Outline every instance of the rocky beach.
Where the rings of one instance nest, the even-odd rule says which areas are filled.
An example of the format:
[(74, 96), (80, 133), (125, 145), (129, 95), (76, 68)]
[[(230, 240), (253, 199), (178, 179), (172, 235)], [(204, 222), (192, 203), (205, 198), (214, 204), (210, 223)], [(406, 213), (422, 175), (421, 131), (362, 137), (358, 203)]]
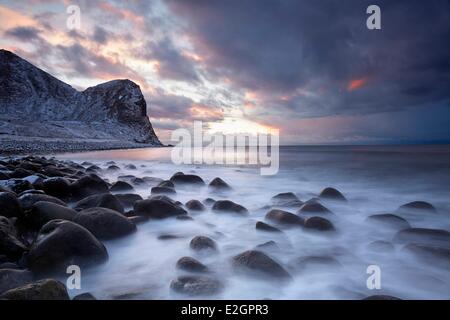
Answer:
[[(49, 156), (3, 156), (0, 161), (0, 299), (199, 299), (402, 299), (429, 298), (448, 299), (448, 269), (450, 265), (450, 243), (448, 203), (439, 199), (439, 194), (435, 192), (433, 202), (424, 197), (402, 202), (413, 194), (393, 193), (397, 185), (368, 197), (357, 185), (374, 179), (360, 176), (362, 171), (357, 170), (351, 186), (344, 183), (332, 183), (343, 188), (328, 187), (312, 168), (311, 153), (302, 164), (304, 173), (294, 177), (291, 172), (298, 170), (296, 165), (282, 166), (280, 176), (272, 179), (258, 176), (253, 168), (213, 168), (195, 165), (178, 167), (170, 164), (166, 156), (149, 156), (165, 149), (148, 149), (144, 155), (142, 150), (111, 151)], [(369, 290), (366, 286), (366, 270), (369, 265), (380, 265), (383, 279), (381, 290)], [(66, 268), (71, 265), (78, 265), (82, 272), (82, 290), (67, 290), (66, 285)], [(288, 150), (284, 158), (288, 159), (293, 150)], [(369, 189), (375, 190), (379, 187), (372, 183)], [(328, 172), (327, 177), (335, 177), (336, 173)]]

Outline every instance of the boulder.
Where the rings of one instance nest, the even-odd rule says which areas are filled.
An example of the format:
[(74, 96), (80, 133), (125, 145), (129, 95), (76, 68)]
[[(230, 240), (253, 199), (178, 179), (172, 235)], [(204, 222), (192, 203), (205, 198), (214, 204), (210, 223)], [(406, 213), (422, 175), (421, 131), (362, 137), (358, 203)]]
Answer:
[(333, 224), (328, 220), (324, 218), (315, 216), (313, 217), (307, 218), (304, 222), (304, 228), (319, 231), (334, 231), (335, 229)]
[(58, 219), (65, 220), (71, 220), (76, 216), (77, 212), (71, 208), (50, 202), (44, 201), (38, 201), (32, 206), (30, 211), (26, 217), (30, 224), (35, 228), (40, 229), (43, 225), (52, 220)]
[(233, 213), (241, 215), (248, 215), (249, 213), (247, 209), (241, 205), (240, 205), (229, 200), (217, 200), (212, 207), (212, 210), (217, 213)]
[(190, 272), (207, 272), (208, 268), (200, 262), (192, 257), (186, 257), (188, 256), (180, 258), (177, 262), (175, 266), (179, 269)]
[(156, 186), (151, 188), (151, 194), (176, 194), (176, 190), (170, 187)]
[(124, 181), (121, 181), (119, 180), (112, 185), (110, 189), (111, 192), (123, 192), (134, 191), (134, 189), (132, 185)]
[(0, 269), (0, 294), (1, 294), (11, 289), (19, 287), (32, 282), (33, 280), (33, 276), (31, 272), (26, 270), (4, 269)]
[(134, 205), (134, 213), (137, 215), (142, 215), (157, 219), (162, 219), (186, 214), (187, 212), (173, 202), (168, 200), (171, 198), (164, 197), (166, 198), (152, 198), (140, 201), (137, 201)]
[(205, 236), (196, 236), (191, 240), (190, 244), (190, 248), (196, 251), (200, 251), (207, 250), (217, 251), (217, 246), (214, 240), (211, 239)]
[(75, 200), (79, 200), (87, 197), (93, 195), (103, 193), (108, 193), (109, 189), (108, 184), (101, 178), (94, 174), (90, 174), (81, 178), (74, 182), (70, 186), (72, 195)]
[(277, 262), (264, 253), (260, 251), (254, 250), (249, 250), (244, 252), (233, 257), (233, 267), (238, 271), (242, 271), (248, 274), (257, 276), (261, 276), (265, 279), (269, 278), (283, 280), (288, 280), (292, 278), (287, 271)]
[(320, 192), (319, 197), (319, 198), (324, 199), (328, 199), (340, 201), (347, 201), (347, 200), (343, 194), (339, 191), (336, 189), (331, 187), (327, 187)]
[(13, 193), (9, 192), (0, 192), (0, 215), (4, 216), (8, 218), (12, 218), (14, 217), (19, 218), (23, 217), (23, 211), (17, 198)]
[(215, 278), (207, 276), (181, 276), (171, 282), (170, 287), (175, 292), (191, 296), (203, 296), (208, 297), (218, 293), (224, 288), (221, 282)]
[(124, 208), (125, 209), (127, 209), (132, 208), (137, 201), (143, 200), (144, 199), (140, 196), (141, 195), (128, 193), (129, 194), (115, 194), (115, 196), (120, 202)]
[(393, 228), (399, 230), (406, 229), (411, 227), (407, 220), (396, 215), (392, 214), (375, 214), (377, 215), (372, 215), (367, 218), (367, 221), (371, 222), (375, 222), (375, 223), (384, 225), (390, 228)]
[(26, 193), (28, 194), (24, 194), (18, 198), (18, 200), (21, 206), (24, 210), (30, 210), (34, 204), (40, 201), (42, 201), (51, 202), (62, 206), (66, 206), (66, 204), (61, 200), (55, 197), (44, 194)]
[(269, 232), (281, 232), (281, 230), (261, 221), (258, 221), (256, 224), (255, 228), (258, 230)]
[(9, 259), (15, 261), (22, 257), (23, 253), (27, 251), (27, 247), (17, 238), (16, 233), (14, 228), (8, 219), (0, 215), (0, 253), (4, 255)]
[(74, 296), (72, 300), (97, 300), (91, 293), (87, 292), (85, 293), (84, 293)]
[(284, 206), (295, 206), (299, 205), (299, 206), (303, 204), (300, 200), (294, 193), (290, 192), (286, 192), (284, 193), (280, 193), (276, 195), (271, 198), (271, 201), (273, 205)]
[(44, 178), (43, 178), (39, 175), (32, 175), (24, 178), (22, 179), (27, 181), (34, 187), (32, 188), (39, 189), (43, 189)]
[(275, 209), (273, 209), (268, 212), (265, 216), (266, 220), (274, 222), (275, 224), (287, 226), (303, 226), (304, 222), (304, 219), (292, 213), (286, 211)]
[(57, 280), (51, 279), (46, 279), (35, 282), (7, 291), (1, 295), (0, 294), (0, 299), (15, 300), (68, 300), (70, 299), (65, 285)]
[(34, 189), (34, 188), (29, 181), (22, 179), (10, 179), (6, 180), (0, 180), (0, 187), (1, 187), (9, 191), (11, 191), (17, 194), (27, 190)]
[(170, 188), (174, 189), (175, 187), (174, 183), (172, 181), (168, 180), (163, 180), (165, 181), (162, 181), (156, 186), (161, 187)]
[(70, 183), (66, 178), (58, 177), (54, 177), (43, 180), (43, 184), (42, 189), (49, 195), (62, 199), (66, 199), (70, 197), (71, 195), (71, 190)]
[(190, 174), (175, 174), (169, 179), (176, 185), (201, 185), (199, 186), (205, 185), (205, 184), (204, 180), (200, 177), (196, 175)]
[(92, 195), (85, 198), (77, 202), (74, 206), (75, 210), (79, 211), (90, 208), (97, 207), (101, 207), (106, 208), (117, 211), (117, 212), (124, 213), (124, 208), (121, 202), (117, 198), (117, 197), (109, 193), (104, 193), (102, 194)]
[(63, 220), (52, 220), (43, 226), (40, 231), (35, 242), (32, 245), (28, 254), (27, 259), (28, 266), (33, 272), (44, 273), (56, 272), (61, 274), (66, 272), (67, 265), (77, 265), (82, 268), (97, 264), (103, 263), (109, 258), (105, 247), (94, 235), (82, 226), (72, 222)]
[(225, 182), (225, 181), (218, 177), (215, 177), (209, 184), (209, 188), (216, 191), (225, 191), (233, 189)]
[(74, 218), (73, 221), (89, 230), (96, 238), (103, 240), (112, 239), (128, 235), (136, 231), (136, 225), (128, 218), (116, 211), (110, 209), (99, 207), (95, 207), (80, 211)]
[(137, 170), (136, 166), (133, 164), (128, 164), (124, 166), (125, 169), (130, 170)]
[(196, 211), (202, 211), (206, 210), (205, 206), (199, 201), (197, 200), (189, 200), (185, 205), (189, 210)]
[(423, 201), (415, 201), (408, 203), (401, 206), (396, 210), (399, 212), (419, 212), (421, 211), (426, 212), (435, 213), (437, 212), (434, 206), (431, 204), (427, 202)]
[(213, 204), (217, 201), (211, 198), (207, 198), (203, 200), (203, 204), (208, 205), (206, 206), (210, 206), (215, 205)]
[(324, 206), (318, 202), (314, 201), (308, 201), (301, 206), (297, 213), (300, 214), (329, 214), (332, 212)]

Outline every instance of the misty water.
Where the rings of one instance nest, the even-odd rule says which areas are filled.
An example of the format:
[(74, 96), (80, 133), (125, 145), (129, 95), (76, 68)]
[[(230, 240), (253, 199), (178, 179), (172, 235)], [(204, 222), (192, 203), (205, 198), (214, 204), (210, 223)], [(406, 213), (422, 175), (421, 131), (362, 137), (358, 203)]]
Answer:
[[(102, 171), (101, 177), (115, 183), (117, 176), (131, 174), (139, 177), (148, 176), (168, 179), (176, 172), (193, 173), (202, 177), (206, 183), (219, 176), (232, 186), (233, 190), (223, 195), (211, 193), (207, 188), (177, 188), (177, 194), (171, 197), (184, 203), (192, 199), (229, 199), (247, 207), (251, 214), (246, 217), (218, 214), (209, 210), (198, 213), (191, 212), (194, 221), (183, 221), (175, 219), (153, 220), (138, 225), (138, 231), (130, 236), (105, 243), (109, 254), (109, 261), (103, 265), (82, 272), (82, 290), (71, 290), (72, 295), (88, 291), (101, 299), (177, 299), (191, 298), (173, 292), (170, 288), (170, 281), (185, 273), (175, 268), (176, 261), (182, 256), (192, 256), (208, 266), (212, 276), (217, 277), (224, 285), (223, 291), (216, 295), (195, 298), (225, 299), (357, 299), (376, 294), (387, 294), (407, 299), (450, 299), (450, 270), (431, 260), (420, 259), (402, 249), (404, 245), (394, 243), (394, 250), (371, 250), (369, 244), (375, 240), (391, 241), (397, 231), (365, 220), (368, 216), (377, 213), (393, 213), (400, 205), (417, 200), (429, 201), (437, 208), (438, 213), (416, 213), (404, 216), (412, 226), (450, 230), (450, 148), (444, 146), (404, 147), (282, 147), (280, 151), (280, 170), (275, 176), (261, 176), (258, 168), (249, 166), (191, 165), (174, 165), (170, 158), (171, 148), (120, 150), (57, 155), (57, 159), (69, 159), (78, 162), (89, 161), (103, 168), (107, 168), (106, 162), (113, 160), (122, 168), (119, 172)], [(264, 219), (271, 197), (282, 192), (295, 192), (302, 201), (315, 197), (324, 187), (335, 187), (347, 197), (348, 203), (320, 201), (335, 214), (328, 217), (338, 230), (333, 234), (308, 232), (300, 228), (285, 229), (281, 235), (255, 230), (255, 222)], [(231, 266), (231, 257), (271, 240), (275, 241), (278, 246), (261, 249), (288, 270), (293, 277), (293, 281), (285, 283), (236, 273)], [(292, 270), (293, 260), (306, 256), (332, 256), (341, 264), (324, 267), (313, 266), (302, 270)], [(189, 242), (196, 235), (207, 235), (218, 243), (218, 252), (214, 254), (198, 254), (190, 249)], [(369, 276), (366, 272), (368, 265), (378, 265), (381, 270), (381, 290), (369, 290), (365, 282)], [(135, 189), (144, 198), (150, 196), (150, 187)], [(157, 236), (169, 234), (180, 238), (161, 241)], [(138, 170), (124, 170), (124, 165), (133, 163)], [(295, 209), (285, 210), (295, 213)]]

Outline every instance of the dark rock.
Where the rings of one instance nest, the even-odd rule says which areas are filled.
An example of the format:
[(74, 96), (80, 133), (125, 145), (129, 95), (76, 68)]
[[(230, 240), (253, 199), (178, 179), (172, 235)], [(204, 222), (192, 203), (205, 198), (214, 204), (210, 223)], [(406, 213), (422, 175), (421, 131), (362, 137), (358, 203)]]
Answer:
[(23, 217), (23, 211), (17, 198), (13, 193), (7, 192), (0, 192), (0, 214), (8, 218), (16, 217), (17, 218)]
[(125, 210), (122, 204), (117, 197), (109, 193), (103, 193), (105, 194), (100, 194), (89, 196), (81, 200), (74, 205), (75, 210), (79, 211), (90, 208), (98, 207), (107, 208), (119, 212), (123, 214)]
[(108, 171), (120, 171), (120, 168), (116, 165), (109, 165), (107, 168)]
[(307, 202), (299, 208), (298, 214), (304, 213), (309, 214), (328, 214), (332, 212), (324, 206), (318, 202), (314, 202)]
[(110, 189), (111, 192), (122, 192), (133, 191), (134, 189), (132, 185), (124, 181), (121, 181), (119, 180), (112, 185)]
[(166, 180), (162, 181), (156, 186), (161, 187), (171, 188), (174, 189), (175, 187), (175, 186), (173, 182), (169, 180)]
[(137, 169), (135, 165), (133, 164), (128, 164), (123, 168), (130, 170), (135, 170)]
[(9, 269), (2, 268), (0, 271), (0, 294), (12, 289), (19, 287), (32, 282), (34, 277), (30, 271)]
[(283, 206), (287, 204), (291, 204), (296, 203), (300, 204), (302, 203), (300, 200), (294, 193), (290, 192), (285, 192), (287, 193), (280, 193), (271, 198), (271, 200), (272, 204), (277, 205)]
[(10, 175), (9, 176), (6, 172), (0, 171), (0, 180), (7, 180), (11, 178)]
[(214, 190), (219, 191), (225, 191), (233, 189), (225, 182), (225, 181), (218, 177), (216, 177), (209, 183), (209, 187)]
[(101, 170), (101, 168), (99, 166), (95, 165), (90, 165), (90, 166), (86, 168), (86, 172), (90, 172), (94, 173)]
[(134, 205), (134, 213), (137, 215), (142, 215), (152, 217), (150, 218), (160, 219), (182, 215), (188, 213), (183, 209), (174, 203), (169, 201), (164, 198), (152, 198), (147, 200), (137, 201)]
[(261, 221), (258, 221), (255, 226), (257, 230), (267, 231), (268, 232), (282, 232), (279, 229), (272, 226)]
[(279, 248), (276, 242), (271, 240), (264, 243), (260, 244), (255, 247), (256, 250), (260, 249), (264, 250), (265, 249), (271, 249), (271, 250), (275, 249), (279, 249)]
[(134, 177), (136, 178), (131, 179), (130, 183), (135, 186), (138, 187), (143, 187), (147, 185), (147, 184), (144, 179), (138, 177)]
[(0, 299), (15, 300), (69, 300), (69, 296), (65, 285), (58, 281), (53, 279), (45, 279), (32, 283), (7, 291), (0, 296)]
[(169, 187), (155, 186), (157, 187), (152, 187), (151, 192), (151, 194), (176, 194), (176, 192), (173, 188)]
[(39, 189), (43, 189), (43, 186), (44, 178), (38, 175), (32, 175), (24, 178), (22, 179), (27, 181), (34, 187), (32, 188)]
[(320, 192), (319, 197), (320, 198), (325, 199), (329, 199), (343, 201), (347, 201), (347, 200), (341, 192), (336, 189), (331, 187), (327, 187)]
[(185, 271), (194, 272), (204, 272), (209, 271), (207, 267), (197, 260), (191, 257), (181, 257), (177, 262), (176, 265), (177, 268)]
[(244, 207), (240, 205), (229, 200), (219, 200), (214, 203), (212, 210), (216, 212), (216, 213), (229, 212), (238, 214), (243, 215), (247, 215), (249, 214), (248, 210)]
[(58, 219), (65, 220), (71, 220), (76, 216), (77, 212), (71, 208), (50, 202), (42, 201), (38, 201), (32, 206), (30, 211), (26, 217), (33, 227), (40, 229), (43, 225), (52, 220)]
[(53, 220), (43, 226), (40, 231), (35, 242), (32, 245), (28, 254), (27, 259), (28, 265), (31, 270), (38, 273), (56, 272), (61, 274), (66, 272), (67, 266), (76, 264), (81, 267), (85, 267), (105, 262), (109, 258), (105, 247), (93, 234), (83, 227), (73, 222), (62, 220)]
[(399, 207), (397, 211), (399, 212), (422, 211), (426, 211), (435, 213), (437, 212), (434, 206), (427, 202), (423, 201), (415, 201), (403, 205)]
[(208, 296), (216, 294), (220, 292), (223, 288), (222, 283), (218, 280), (214, 278), (205, 276), (181, 276), (171, 282), (170, 287), (173, 291), (181, 294), (185, 294), (191, 296)]
[(205, 236), (196, 236), (191, 240), (190, 244), (190, 248), (197, 251), (206, 250), (211, 250), (215, 251), (217, 250), (217, 246), (214, 240), (211, 239)]
[(266, 219), (280, 225), (299, 226), (303, 226), (304, 222), (304, 219), (292, 213), (285, 211), (276, 209), (272, 209), (274, 210), (271, 210), (266, 214), (265, 219)]
[(109, 189), (108, 184), (101, 178), (94, 174), (90, 174), (83, 177), (71, 184), (71, 188), (72, 194), (75, 200), (79, 200), (89, 196), (101, 193), (108, 193)]
[(177, 220), (190, 221), (194, 220), (191, 216), (185, 215), (180, 215), (176, 217)]
[(196, 175), (186, 174), (178, 175), (174, 174), (170, 179), (175, 185), (205, 185), (205, 183), (202, 178)]
[(170, 234), (162, 234), (157, 237), (158, 240), (171, 240), (183, 238), (182, 236)]
[(115, 194), (115, 196), (120, 202), (125, 209), (127, 209), (132, 208), (137, 201), (143, 200), (143, 199), (140, 195), (136, 194)]
[(164, 181), (164, 180), (160, 178), (144, 176), (143, 178), (142, 176), (143, 181), (147, 184), (151, 186), (156, 186), (162, 182)]
[(11, 191), (17, 194), (27, 190), (34, 189), (34, 188), (29, 181), (21, 179), (11, 179), (7, 180), (0, 180), (0, 187), (2, 187), (7, 190)]
[(373, 295), (365, 298), (362, 300), (401, 300), (400, 298), (388, 295)]
[(282, 280), (291, 279), (291, 277), (287, 271), (278, 263), (264, 253), (260, 251), (254, 250), (249, 250), (244, 252), (233, 257), (233, 265), (238, 271), (242, 271), (256, 275), (268, 276), (272, 278), (280, 279)]
[(15, 261), (19, 259), (27, 249), (25, 245), (20, 241), (17, 238), (16, 230), (10, 220), (6, 217), (0, 216), (0, 253), (5, 256), (9, 259)]
[(19, 197), (18, 200), (21, 206), (24, 210), (30, 210), (34, 204), (40, 201), (42, 201), (51, 202), (62, 206), (66, 206), (66, 204), (61, 200), (55, 197), (43, 194), (35, 194), (28, 193)]
[(396, 215), (392, 214), (375, 214), (377, 215), (372, 215), (367, 218), (367, 221), (371, 221), (375, 222), (379, 224), (382, 224), (388, 227), (393, 228), (400, 230), (404, 229), (409, 228), (411, 227), (407, 220)]
[(3, 269), (11, 269), (20, 270), (22, 269), (18, 264), (10, 262), (5, 262), (7, 263), (1, 263), (0, 266), (0, 270)]
[(69, 198), (71, 194), (71, 189), (69, 181), (67, 179), (60, 177), (52, 177), (54, 178), (49, 178), (44, 180), (42, 189), (46, 192), (46, 194), (59, 198), (64, 199)]
[(189, 200), (185, 205), (189, 210), (198, 211), (202, 211), (206, 210), (205, 206), (199, 201), (197, 200)]
[(14, 171), (9, 174), (12, 178), (16, 178), (20, 179), (34, 174), (34, 172), (32, 171), (21, 168), (16, 168)]
[(203, 203), (206, 205), (210, 206), (215, 205), (213, 204), (217, 201), (211, 198), (207, 198), (203, 200)]
[(445, 230), (437, 229), (415, 228), (408, 228), (410, 229), (405, 229), (398, 232), (397, 233), (394, 238), (394, 242), (401, 243), (412, 243), (422, 245), (429, 245), (446, 246), (450, 247), (450, 232)]
[(74, 296), (72, 300), (97, 300), (91, 293), (87, 292), (88, 293), (84, 293)]
[(93, 235), (99, 239), (112, 239), (124, 236), (132, 233), (136, 231), (136, 226), (131, 220), (116, 211), (100, 207), (94, 207), (79, 212), (73, 220), (75, 222), (89, 230)]
[(304, 222), (304, 226), (306, 229), (310, 229), (320, 231), (334, 231), (335, 229), (332, 223), (328, 220), (324, 218), (320, 217), (309, 217), (311, 218), (307, 218)]
[(149, 218), (145, 216), (129, 216), (128, 219), (136, 225), (146, 222), (150, 219)]

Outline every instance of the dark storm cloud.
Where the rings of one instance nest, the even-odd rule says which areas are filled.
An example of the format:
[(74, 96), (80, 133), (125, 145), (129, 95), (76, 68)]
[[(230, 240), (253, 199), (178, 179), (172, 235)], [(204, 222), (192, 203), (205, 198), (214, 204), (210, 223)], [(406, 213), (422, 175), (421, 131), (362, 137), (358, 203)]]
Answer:
[(19, 40), (28, 41), (34, 40), (39, 38), (39, 34), (40, 32), (41, 31), (36, 28), (32, 27), (15, 27), (17, 28), (10, 29), (5, 31), (5, 36), (13, 37), (19, 39)]
[[(227, 1), (169, 0), (169, 7), (187, 22), (186, 32), (202, 57), (205, 70), (216, 77), (230, 79), (237, 89), (256, 91), (263, 96), (263, 107), (255, 112), (262, 114), (271, 111), (311, 117), (338, 114), (361, 114), (400, 110), (412, 106), (427, 104), (449, 104), (450, 65), (449, 61), (450, 47), (450, 2), (445, 0), (427, 1), (375, 1), (382, 9), (382, 30), (368, 30), (366, 26), (366, 9), (373, 1)], [(288, 96), (282, 101), (278, 100), (281, 95)]]

